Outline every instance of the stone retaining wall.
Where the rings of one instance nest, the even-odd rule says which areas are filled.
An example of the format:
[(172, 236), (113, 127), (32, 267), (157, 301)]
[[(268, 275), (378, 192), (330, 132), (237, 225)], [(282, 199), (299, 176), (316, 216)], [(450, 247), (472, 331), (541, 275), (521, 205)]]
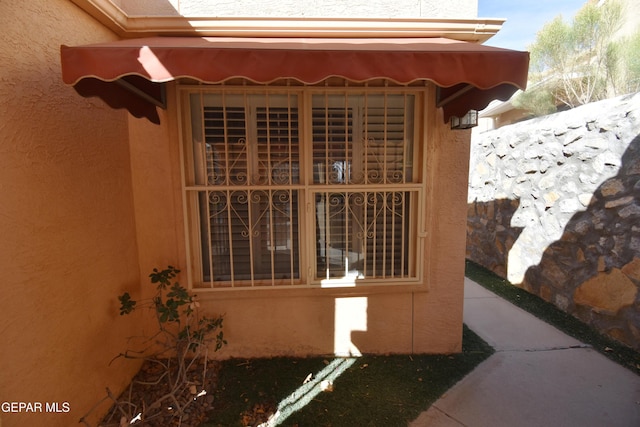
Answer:
[(586, 105), (569, 111), (474, 135), (471, 148), (467, 240), (467, 258), (490, 269), (513, 283), (541, 297), (612, 337), (636, 349), (640, 349), (640, 193), (640, 93)]

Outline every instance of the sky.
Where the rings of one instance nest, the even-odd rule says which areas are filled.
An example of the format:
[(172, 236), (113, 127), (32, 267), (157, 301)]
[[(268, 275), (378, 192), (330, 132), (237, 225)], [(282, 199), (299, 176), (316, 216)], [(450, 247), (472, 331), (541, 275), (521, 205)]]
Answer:
[(587, 0), (478, 0), (478, 18), (502, 18), (506, 20), (498, 34), (483, 44), (517, 50), (526, 50), (529, 45), (534, 42), (538, 31), (547, 23), (553, 20), (556, 16), (561, 15), (566, 22), (570, 22), (577, 11), (585, 4)]

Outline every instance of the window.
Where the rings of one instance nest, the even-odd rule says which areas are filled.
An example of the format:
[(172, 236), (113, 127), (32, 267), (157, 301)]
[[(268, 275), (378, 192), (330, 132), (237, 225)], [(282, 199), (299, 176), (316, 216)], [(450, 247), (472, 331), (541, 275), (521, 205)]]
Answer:
[(418, 276), (418, 219), (424, 188), (415, 171), (417, 155), (415, 110), (420, 91), (379, 89), (299, 89), (219, 87), (195, 90), (186, 87), (185, 98), (190, 126), (185, 126), (185, 192), (187, 203), (191, 257), (195, 286), (218, 289), (239, 288), (289, 287), (349, 283), (398, 283), (414, 281)]

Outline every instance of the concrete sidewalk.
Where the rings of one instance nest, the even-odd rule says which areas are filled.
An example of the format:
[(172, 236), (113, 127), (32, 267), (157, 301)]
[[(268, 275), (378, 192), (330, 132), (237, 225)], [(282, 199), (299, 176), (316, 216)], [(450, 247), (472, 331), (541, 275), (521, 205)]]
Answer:
[(451, 389), (416, 420), (410, 423), (410, 427), (501, 427), (554, 426), (581, 427), (640, 426), (640, 377), (572, 338), (499, 297), (469, 279), (465, 280), (464, 323), (497, 351)]

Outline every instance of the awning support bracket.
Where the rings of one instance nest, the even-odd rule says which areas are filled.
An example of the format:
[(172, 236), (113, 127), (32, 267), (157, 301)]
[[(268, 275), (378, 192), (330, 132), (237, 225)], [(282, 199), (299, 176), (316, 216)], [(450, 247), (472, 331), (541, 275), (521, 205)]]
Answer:
[(461, 97), (473, 89), (475, 89), (473, 85), (468, 84), (442, 99), (441, 98), (442, 93), (441, 92), (442, 88), (437, 86), (436, 101), (436, 107), (440, 108), (445, 106), (451, 102)]
[(133, 84), (121, 78), (114, 81), (119, 85), (137, 96), (154, 105), (163, 109), (167, 109), (166, 98), (166, 89), (164, 84), (160, 84), (160, 100), (139, 88)]

